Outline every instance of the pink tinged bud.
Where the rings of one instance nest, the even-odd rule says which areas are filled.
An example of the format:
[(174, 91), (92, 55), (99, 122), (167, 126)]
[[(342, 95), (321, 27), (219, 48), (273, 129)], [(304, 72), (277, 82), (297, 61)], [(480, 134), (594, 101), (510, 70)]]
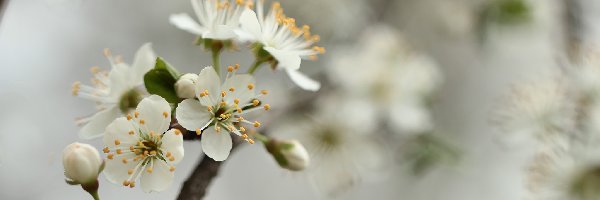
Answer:
[(175, 84), (176, 93), (179, 98), (193, 98), (196, 96), (195, 91), (195, 84), (198, 80), (198, 74), (189, 73), (185, 74), (179, 78)]
[(67, 146), (63, 151), (63, 164), (65, 172), (65, 175), (69, 182), (71, 182), (84, 185), (94, 183), (97, 179), (99, 173), (100, 173), (103, 162), (101, 158), (97, 149), (92, 146), (87, 144), (79, 143), (75, 142)]

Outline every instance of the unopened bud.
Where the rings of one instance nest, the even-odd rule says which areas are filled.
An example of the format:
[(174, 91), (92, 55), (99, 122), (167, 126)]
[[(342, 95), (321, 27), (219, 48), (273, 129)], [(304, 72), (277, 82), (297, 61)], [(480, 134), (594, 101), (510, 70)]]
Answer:
[(188, 73), (180, 77), (178, 81), (175, 83), (175, 87), (176, 91), (178, 97), (183, 98), (194, 98), (196, 94), (195, 93), (195, 84), (198, 80), (198, 74)]
[(96, 183), (98, 175), (102, 169), (103, 161), (100, 156), (96, 148), (88, 144), (79, 143), (75, 142), (67, 146), (63, 151), (63, 164), (66, 178), (68, 179), (67, 182), (84, 185)]
[(280, 166), (286, 169), (294, 171), (300, 171), (304, 169), (309, 165), (310, 161), (309, 155), (307, 151), (304, 147), (300, 142), (296, 140), (292, 140), (278, 141), (273, 139), (265, 144), (269, 153), (273, 156)]

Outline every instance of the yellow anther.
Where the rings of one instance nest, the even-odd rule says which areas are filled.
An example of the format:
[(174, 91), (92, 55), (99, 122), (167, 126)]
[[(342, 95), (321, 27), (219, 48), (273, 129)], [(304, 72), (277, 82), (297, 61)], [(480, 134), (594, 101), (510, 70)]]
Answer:
[(236, 88), (233, 87), (229, 88), (230, 93), (231, 92), (234, 92), (236, 90), (234, 89)]
[(201, 133), (202, 133), (200, 128), (197, 128), (195, 132), (196, 132), (196, 135), (201, 135)]
[(108, 159), (112, 160), (114, 158), (114, 154), (108, 154), (107, 157)]
[(130, 189), (131, 188), (135, 187), (135, 182), (133, 181), (132, 180), (129, 184)]
[(231, 131), (235, 130), (235, 127), (233, 125), (229, 125), (228, 127), (229, 131)]
[(123, 183), (123, 186), (129, 186), (130, 184), (131, 183), (127, 180), (123, 181), (122, 185)]
[(317, 46), (314, 46), (312, 49), (312, 50), (317, 52), (321, 54), (324, 54), (326, 50), (325, 49), (325, 48)]
[(227, 68), (228, 72), (233, 72), (234, 71), (234, 67), (232, 66), (228, 66)]
[(149, 134), (150, 137), (154, 137), (155, 135), (154, 131), (150, 131)]
[(74, 82), (72, 86), (72, 94), (73, 96), (77, 96), (81, 86), (81, 84), (78, 80), (77, 82)]
[(170, 166), (169, 171), (174, 172), (176, 168), (174, 166)]
[(147, 151), (146, 149), (143, 153), (144, 156), (147, 156), (149, 153), (148, 149)]
[(245, 119), (241, 116), (239, 116), (238, 119), (239, 122), (243, 121)]
[(244, 0), (236, 0), (236, 4), (241, 5), (245, 4), (244, 3)]
[(319, 59), (318, 58), (316, 55), (309, 55), (309, 60), (315, 61)]
[(118, 154), (122, 154), (122, 152), (123, 154), (122, 149), (117, 149), (116, 152)]
[(240, 127), (240, 131), (243, 132), (247, 131), (246, 130), (244, 127)]
[(219, 133), (221, 131), (221, 127), (220, 126), (216, 126), (218, 127), (215, 127), (216, 132)]
[(270, 110), (270, 105), (269, 104), (265, 104), (264, 107), (265, 110)]
[(152, 173), (153, 172), (153, 168), (151, 167), (149, 167), (145, 170), (149, 173)]
[(123, 164), (127, 164), (128, 163), (127, 158), (122, 158), (122, 160)]
[(312, 42), (316, 42), (320, 41), (320, 36), (318, 35), (313, 35), (310, 39)]
[(255, 143), (253, 139), (248, 139), (248, 141), (250, 144), (254, 144)]
[(244, 111), (242, 109), (238, 107), (237, 109), (236, 109), (238, 113), (242, 113)]
[(133, 169), (128, 169), (128, 173), (129, 175), (133, 174)]
[(210, 112), (212, 112), (213, 108), (212, 106), (207, 106), (207, 110)]
[(268, 94), (268, 90), (261, 90), (260, 93), (264, 95), (267, 95)]
[(225, 97), (227, 93), (225, 91), (221, 91), (221, 96), (224, 97)]
[(144, 142), (139, 141), (138, 140), (137, 145), (141, 147), (145, 147), (146, 146), (142, 143)]
[(238, 70), (240, 68), (240, 64), (235, 64), (234, 67), (235, 70)]
[(109, 153), (110, 151), (108, 147), (104, 147), (103, 150), (104, 153)]
[(254, 84), (248, 84), (247, 87), (250, 91), (251, 90), (254, 88)]
[(130, 135), (134, 135), (135, 132), (132, 130), (131, 130), (127, 133)]
[(258, 106), (260, 102), (260, 101), (256, 99), (255, 98), (252, 102), (253, 106)]
[(240, 100), (237, 98), (235, 99), (234, 100), (234, 104), (237, 104), (235, 105), (239, 104)]
[(120, 145), (121, 144), (120, 139), (119, 141), (118, 139), (114, 141), (115, 146), (116, 145)]
[(134, 112), (134, 117), (137, 118), (139, 117), (139, 112), (137, 111)]
[(166, 111), (162, 113), (165, 119), (166, 118), (168, 117), (168, 111), (167, 113)]
[(145, 120), (144, 119), (140, 119), (139, 122), (142, 126), (143, 125), (145, 124)]
[(168, 152), (164, 155), (167, 157), (171, 157), (172, 153), (170, 152)]
[(127, 116), (127, 119), (128, 121), (132, 119), (132, 117), (129, 113)]
[(174, 129), (175, 136), (176, 135), (180, 135), (182, 132), (178, 129)]
[(246, 134), (242, 134), (242, 138), (245, 139), (249, 138), (248, 137), (248, 135)]
[(199, 95), (199, 97), (203, 97), (207, 95), (203, 92), (202, 91)]
[(227, 105), (225, 101), (221, 101), (220, 104), (221, 107), (223, 107)]
[(136, 157), (132, 160), (135, 162), (137, 162), (139, 159), (140, 158)]
[(261, 122), (255, 121), (253, 125), (253, 126), (257, 128), (260, 127), (261, 124), (259, 123)]
[(95, 74), (99, 72), (100, 70), (98, 66), (94, 66), (90, 68), (90, 72), (93, 74)]
[(169, 159), (169, 161), (173, 162), (175, 159), (175, 157), (173, 156), (168, 157)]
[(131, 150), (129, 151), (134, 151), (134, 146), (132, 145), (130, 145), (129, 149)]
[(151, 150), (153, 151), (150, 151), (150, 155), (155, 156), (157, 155), (157, 152), (155, 150)]
[(103, 52), (104, 56), (108, 57), (112, 55), (111, 51), (107, 48), (105, 48)]

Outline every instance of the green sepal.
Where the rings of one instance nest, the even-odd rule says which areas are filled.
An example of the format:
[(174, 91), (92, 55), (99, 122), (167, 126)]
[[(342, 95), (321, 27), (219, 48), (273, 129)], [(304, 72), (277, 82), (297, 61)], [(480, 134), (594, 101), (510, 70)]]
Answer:
[(182, 100), (176, 95), (175, 84), (176, 82), (181, 75), (177, 70), (163, 60), (162, 58), (158, 57), (156, 61), (155, 67), (149, 71), (144, 75), (144, 83), (147, 90), (150, 94), (155, 94), (160, 96), (166, 99), (170, 103), (177, 104)]

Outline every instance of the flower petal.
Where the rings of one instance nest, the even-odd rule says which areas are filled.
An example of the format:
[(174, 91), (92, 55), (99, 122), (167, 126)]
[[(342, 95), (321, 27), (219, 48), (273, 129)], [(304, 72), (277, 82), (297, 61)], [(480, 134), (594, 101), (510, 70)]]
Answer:
[(421, 134), (428, 131), (431, 131), (433, 128), (431, 117), (427, 109), (423, 106), (418, 103), (396, 103), (391, 105), (390, 110), (390, 118), (392, 122), (391, 124), (398, 130), (402, 130), (402, 133), (407, 134)]
[(172, 184), (174, 176), (174, 172), (171, 172), (168, 165), (163, 161), (158, 159), (154, 159), (152, 165), (153, 169), (152, 173), (142, 172), (143, 174), (141, 175), (140, 182), (142, 188), (144, 192), (160, 192), (165, 190)]
[[(132, 145), (136, 144), (138, 140), (137, 129), (132, 121), (127, 120), (125, 117), (120, 117), (116, 119), (106, 127), (106, 130), (104, 135), (103, 140), (106, 146), (111, 147), (116, 147), (115, 142), (116, 140), (120, 141), (121, 145), (127, 146), (127, 144), (132, 144)], [(130, 131), (134, 131), (134, 134), (130, 134), (129, 135)]]
[(79, 132), (79, 137), (83, 139), (91, 139), (96, 138), (102, 136), (106, 128), (113, 120), (121, 115), (119, 108), (115, 107), (111, 107), (96, 113), (93, 115), (89, 122), (82, 127)]
[(170, 124), (171, 118), (171, 108), (168, 102), (163, 98), (157, 95), (152, 95), (145, 98), (137, 105), (136, 111), (139, 112), (139, 117), (135, 120), (139, 121), (144, 120), (144, 124), (139, 127), (144, 131), (152, 131), (155, 133), (159, 134), (163, 133), (168, 130)]
[(223, 90), (229, 90), (230, 88), (234, 88), (234, 92), (227, 91), (229, 94), (225, 97), (227, 104), (232, 104), (235, 99), (239, 99), (242, 105), (251, 101), (256, 96), (254, 88), (248, 89), (248, 84), (255, 84), (255, 80), (252, 75), (244, 74), (236, 75), (231, 77), (227, 79), (223, 85)]
[(180, 13), (178, 14), (174, 14), (170, 15), (169, 20), (169, 22), (179, 28), (189, 32), (197, 35), (201, 35), (207, 31), (205, 28), (204, 28), (188, 15), (188, 14), (184, 13)]
[[(106, 159), (106, 163), (103, 172), (107, 180), (115, 184), (121, 184), (126, 180), (128, 180), (130, 175), (128, 174), (128, 170), (130, 169), (134, 169), (135, 167), (139, 162), (134, 162), (131, 160), (135, 157), (133, 154), (127, 155), (124, 154), (123, 157), (116, 157), (112, 159)], [(126, 158), (130, 161), (126, 163), (123, 163), (121, 159), (124, 157)]]
[(242, 13), (240, 16), (240, 23), (242, 31), (242, 35), (246, 35), (250, 37), (246, 39), (253, 40), (258, 40), (262, 34), (261, 27), (255, 12), (252, 10), (248, 8), (246, 8)]
[(174, 165), (180, 162), (184, 156), (183, 139), (183, 135), (182, 133), (176, 134), (176, 132), (173, 128), (164, 134), (161, 140), (162, 142), (161, 149), (162, 147), (163, 152), (170, 152), (174, 159), (175, 160), (169, 162), (173, 165)]
[(131, 78), (135, 86), (143, 84), (143, 78), (146, 73), (154, 67), (157, 56), (156, 55), (152, 48), (152, 43), (146, 43), (140, 47), (136, 53), (132, 65)]
[(216, 161), (222, 161), (228, 158), (232, 147), (232, 140), (230, 134), (226, 131), (216, 132), (213, 127), (207, 129), (202, 133), (202, 137), (201, 142), (202, 148), (205, 154)]
[(313, 91), (317, 91), (320, 89), (321, 85), (319, 82), (312, 79), (301, 73), (297, 70), (290, 69), (286, 69), (286, 71), (288, 75), (294, 83), (304, 90)]
[[(199, 75), (198, 81), (196, 84), (196, 94), (201, 103), (205, 106), (214, 106), (218, 101), (217, 97), (220, 97), (220, 80), (219, 76), (211, 65), (202, 69)], [(200, 97), (199, 94), (205, 90), (208, 90), (209, 94), (208, 96)]]
[(209, 38), (219, 40), (225, 40), (230, 39), (235, 37), (236, 35), (234, 32), (234, 28), (231, 27), (226, 25), (217, 25), (215, 29), (211, 31), (205, 32), (206, 33), (201, 36), (204, 38)]
[(292, 69), (297, 70), (300, 68), (301, 60), (300, 56), (297, 54), (282, 50), (277, 49), (272, 47), (264, 47), (264, 50), (268, 51), (278, 62), (278, 68), (280, 67), (286, 69)]
[(132, 89), (132, 84), (133, 82), (130, 75), (131, 71), (130, 67), (124, 63), (119, 63), (113, 65), (109, 73), (110, 85), (109, 84), (110, 90), (110, 95), (109, 93), (110, 98), (114, 99), (118, 99), (129, 90)]
[(206, 124), (209, 123), (212, 117), (212, 113), (208, 112), (207, 107), (203, 105), (198, 101), (194, 99), (185, 99), (180, 103), (176, 109), (176, 116), (178, 123), (188, 130), (203, 129)]

